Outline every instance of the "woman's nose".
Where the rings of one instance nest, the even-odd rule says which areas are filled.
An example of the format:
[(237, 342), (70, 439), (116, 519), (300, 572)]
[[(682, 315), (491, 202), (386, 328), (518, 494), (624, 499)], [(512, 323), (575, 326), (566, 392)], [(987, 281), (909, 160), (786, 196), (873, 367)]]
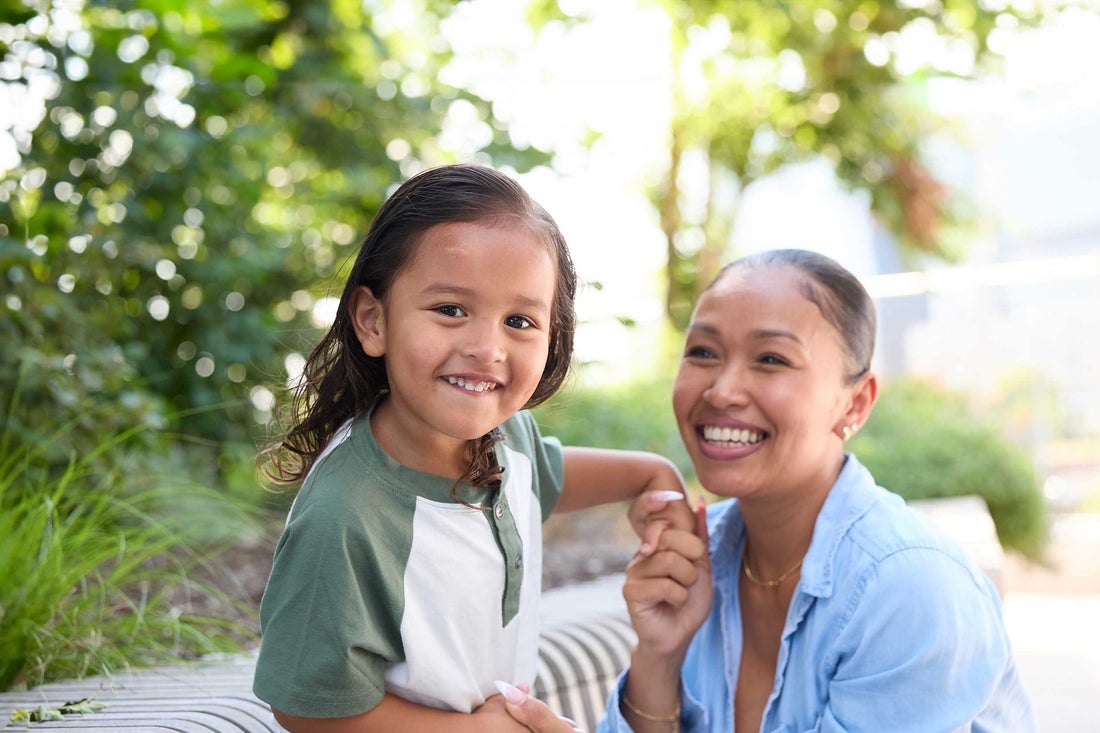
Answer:
[(737, 365), (731, 364), (725, 366), (715, 375), (715, 379), (703, 393), (703, 398), (715, 407), (722, 408), (744, 404), (747, 399), (746, 392), (746, 383), (743, 370)]

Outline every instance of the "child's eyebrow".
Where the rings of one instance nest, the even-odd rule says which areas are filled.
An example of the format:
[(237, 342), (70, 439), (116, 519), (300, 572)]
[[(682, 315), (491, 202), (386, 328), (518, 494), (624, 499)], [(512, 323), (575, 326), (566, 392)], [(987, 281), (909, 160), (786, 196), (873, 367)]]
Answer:
[[(422, 289), (421, 293), (426, 296), (432, 296), (436, 297), (447, 296), (471, 298), (477, 296), (477, 290), (463, 286), (440, 283), (430, 285)], [(549, 311), (551, 308), (549, 303), (541, 299), (523, 295), (518, 295), (515, 300), (516, 304), (520, 307), (538, 309)]]

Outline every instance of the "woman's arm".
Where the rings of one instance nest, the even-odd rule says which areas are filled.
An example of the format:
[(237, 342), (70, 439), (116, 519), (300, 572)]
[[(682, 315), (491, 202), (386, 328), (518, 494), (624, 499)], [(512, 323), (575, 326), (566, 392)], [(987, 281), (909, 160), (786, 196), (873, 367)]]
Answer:
[(850, 598), (852, 611), (838, 635), (829, 656), (837, 665), (829, 684), (828, 699), (822, 718), (821, 731), (831, 733), (867, 731), (970, 730), (1027, 732), (1036, 730), (1027, 696), (1019, 682), (995, 591), (963, 563), (933, 548), (911, 548), (887, 556), (865, 580), (860, 598)]
[[(705, 505), (701, 500), (695, 510), (695, 528), (693, 533), (669, 527), (661, 532), (651, 555), (636, 555), (628, 567), (623, 592), (638, 640), (620, 703), (620, 711), (636, 733), (665, 733), (678, 728), (680, 706), (680, 681), (683, 662), (692, 638), (709, 613), (712, 600), (711, 571)], [(678, 722), (675, 728), (670, 720), (660, 720), (671, 717)]]
[(360, 715), (337, 718), (306, 718), (292, 715), (273, 709), (276, 720), (291, 733), (391, 733), (396, 730), (405, 733), (437, 733), (442, 730), (451, 733), (528, 733), (528, 728), (515, 721), (506, 709), (502, 695), (494, 695), (472, 713), (451, 712), (416, 704), (391, 694), (385, 694), (380, 703), (369, 711)]

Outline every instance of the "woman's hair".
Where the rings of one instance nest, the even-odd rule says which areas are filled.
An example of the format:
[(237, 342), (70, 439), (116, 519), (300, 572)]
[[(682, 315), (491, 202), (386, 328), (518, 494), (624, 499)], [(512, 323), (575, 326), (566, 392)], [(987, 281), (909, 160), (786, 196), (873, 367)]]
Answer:
[(849, 372), (847, 377), (850, 384), (869, 371), (875, 343), (876, 317), (873, 301), (863, 286), (855, 276), (837, 262), (822, 254), (800, 249), (777, 249), (745, 256), (726, 265), (707, 288), (713, 286), (725, 273), (737, 269), (759, 270), (782, 267), (792, 267), (804, 274), (803, 295), (818, 307), (824, 318), (841, 336), (848, 359)]
[[(411, 262), (427, 231), (437, 225), (452, 222), (477, 223), (489, 226), (522, 225), (545, 244), (555, 262), (557, 277), (551, 316), (549, 350), (543, 374), (526, 408), (542, 403), (559, 389), (570, 370), (575, 322), (576, 273), (564, 238), (552, 217), (513, 179), (490, 168), (474, 165), (452, 165), (425, 170), (406, 181), (384, 202), (368, 229), (342, 293), (335, 321), (308, 357), (300, 384), (293, 390), (289, 413), (290, 428), (281, 440), (264, 451), (263, 474), (277, 484), (294, 485), (302, 481), (336, 430), (348, 420), (364, 414), (388, 387), (385, 358), (365, 355), (355, 331), (349, 311), (352, 296), (360, 286), (368, 287), (376, 298), (384, 300), (393, 282)], [(496, 463), (493, 445), (500, 438), (497, 430), (471, 443), (468, 471), (461, 479), (485, 487), (498, 486), (501, 469)]]

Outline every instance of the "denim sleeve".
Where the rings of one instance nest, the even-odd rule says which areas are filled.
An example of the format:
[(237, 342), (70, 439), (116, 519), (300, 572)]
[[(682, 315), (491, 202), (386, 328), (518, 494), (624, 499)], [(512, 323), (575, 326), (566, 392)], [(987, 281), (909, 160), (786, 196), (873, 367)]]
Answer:
[(1035, 729), (1029, 704), (1017, 677), (997, 595), (988, 579), (953, 557), (933, 548), (909, 548), (884, 558), (869, 570), (858, 591), (849, 599), (846, 617), (827, 662), (835, 670), (829, 684), (828, 701), (817, 729), (822, 733), (851, 733), (889, 730), (893, 733), (938, 731), (1027, 732)]
[[(622, 714), (620, 708), (621, 699), (629, 672), (629, 668), (621, 674), (609, 695), (605, 715), (598, 727), (596, 733), (632, 733), (633, 730)], [(708, 729), (707, 711), (705, 707), (688, 692), (686, 688), (681, 686), (681, 733), (705, 733)]]

